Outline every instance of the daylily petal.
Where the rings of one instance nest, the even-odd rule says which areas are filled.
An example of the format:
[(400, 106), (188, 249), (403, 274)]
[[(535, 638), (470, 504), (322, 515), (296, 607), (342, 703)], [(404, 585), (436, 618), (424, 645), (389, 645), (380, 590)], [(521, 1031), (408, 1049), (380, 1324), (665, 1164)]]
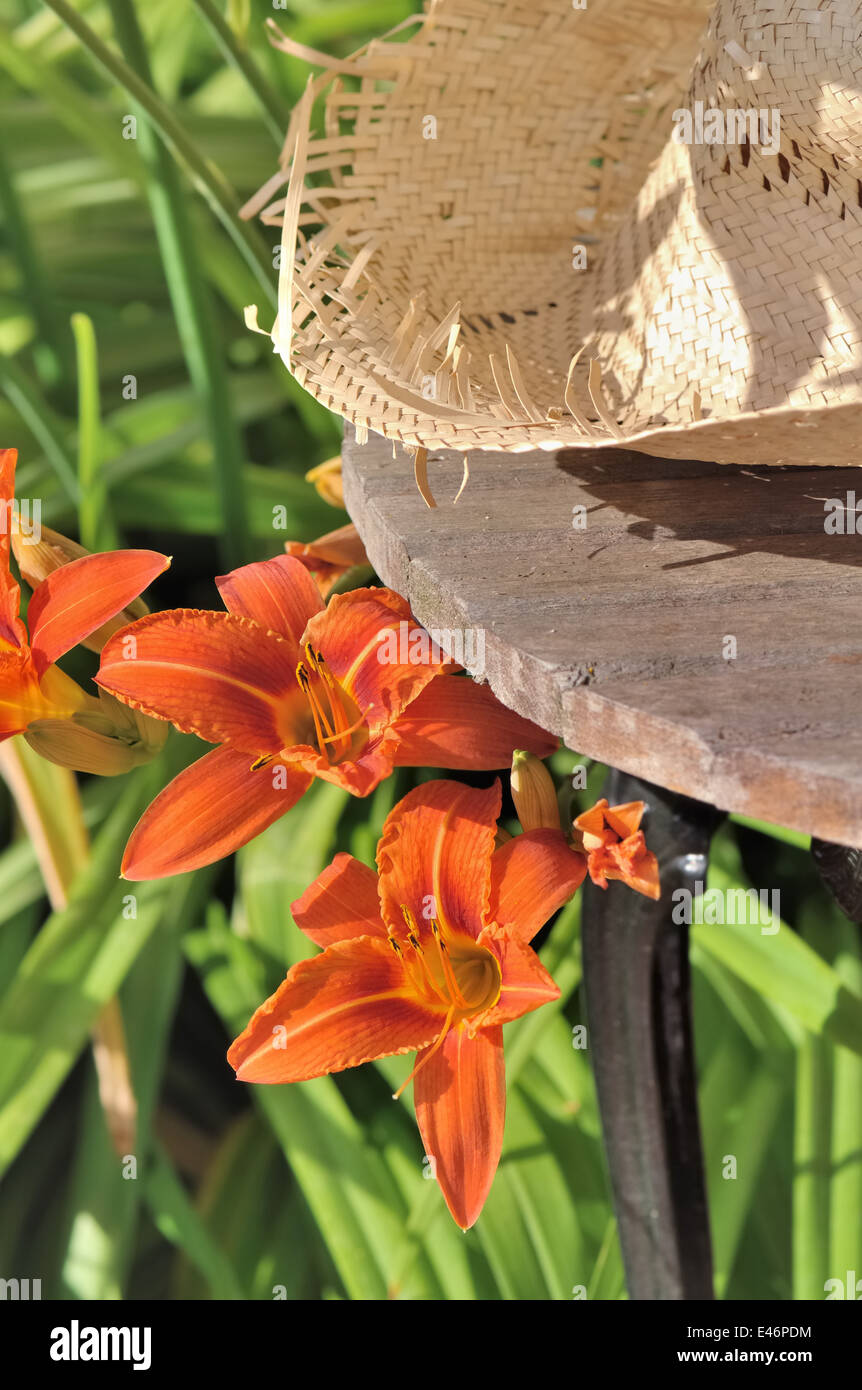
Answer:
[(376, 856), (380, 875), (380, 901), (384, 920), (403, 936), (404, 924), (401, 906), (409, 908), (418, 928), (430, 930), (431, 919), (437, 919), (443, 928), (478, 936), (485, 923), (496, 825), (502, 803), (499, 780), (488, 789), (473, 789), (447, 779), (420, 785), (402, 799), (387, 818)]
[(349, 854), (339, 853), (299, 899), (292, 904), (291, 910), (297, 926), (320, 947), (325, 948), (339, 941), (362, 936), (385, 935), (385, 928), (379, 909), (377, 875), (373, 870)]
[(306, 739), (296, 736), (303, 719), (310, 723), (307, 704), (295, 678), (297, 653), (294, 644), (246, 618), (232, 614), (197, 610), (173, 610), (146, 617), (112, 637), (104, 649), (97, 683), (128, 704), (151, 715), (171, 721), (179, 730), (195, 733), (210, 743), (225, 743), (255, 755), (272, 754)]
[(27, 647), (0, 650), (0, 739), (24, 731), (30, 723), (39, 719), (69, 717), (86, 703), (88, 698), (83, 690), (58, 668), (51, 668), (41, 680), (31, 653)]
[(499, 1000), (481, 1019), (481, 1028), (509, 1022), (559, 997), (560, 991), (534, 951), (527, 945), (506, 933), (490, 926), (480, 935), (479, 944), (493, 951), (499, 961), (502, 977)]
[(604, 813), (606, 822), (616, 833), (623, 840), (636, 833), (639, 829), (646, 805), (642, 800), (606, 808)]
[(239, 568), (215, 581), (227, 609), (232, 613), (252, 619), (265, 628), (290, 637), (298, 645), (309, 619), (323, 607), (319, 591), (307, 568), (287, 554), (267, 561), (254, 563)]
[(27, 644), (26, 628), (18, 616), (20, 604), (20, 589), (10, 573), (10, 538), (12, 527), (12, 509), (17, 449), (0, 449), (0, 643), (6, 643), (19, 648)]
[[(42, 525), (38, 542), (24, 535), (20, 528), (12, 532), (12, 548), (21, 576), (34, 592), (55, 571), (92, 553), (63, 534)], [(109, 638), (117, 631), (149, 613), (150, 609), (139, 595), (132, 599), (110, 619), (77, 640), (88, 650), (99, 653)]]
[(400, 596), (384, 588), (369, 588), (335, 596), (324, 611), (310, 620), (304, 638), (321, 651), (330, 670), (364, 713), (369, 729), (374, 733), (391, 723), (437, 674), (453, 667), (443, 654), (434, 650), (427, 633), (412, 618), (408, 605)]
[(587, 852), (608, 843), (614, 842), (618, 837), (606, 823), (605, 815), (608, 805), (607, 799), (600, 799), (595, 805), (574, 819), (573, 828), (576, 838)]
[(374, 790), (393, 771), (392, 750), (392, 741), (383, 736), (369, 740), (359, 755), (355, 758), (332, 764), (314, 748), (284, 750), (283, 755), (299, 762), (313, 776), (340, 786), (355, 796), (364, 797)]
[(583, 856), (572, 851), (560, 831), (541, 829), (518, 835), (496, 850), (492, 856), (488, 920), (496, 923), (522, 942), (529, 942), (557, 909), (567, 902), (580, 886), (586, 876), (587, 864)]
[(313, 575), (315, 583), (322, 596), (327, 596), (335, 583), (350, 570), (361, 565), (368, 567), (368, 561), (364, 546), (355, 526), (351, 523), (325, 535), (310, 543), (287, 542), (285, 547), (287, 554), (295, 558)]
[(441, 767), (453, 770), (491, 770), (510, 766), (513, 749), (520, 748), (546, 758), (557, 746), (557, 739), (528, 720), (507, 709), (488, 688), (462, 675), (440, 675), (422, 690), (392, 727), (399, 740), (395, 753), (395, 766)]
[(284, 814), (300, 799), (312, 780), (301, 770), (274, 764), (251, 771), (248, 754), (221, 747), (205, 755), (177, 776), (150, 805), (133, 830), (124, 855), (122, 874), (132, 880), (155, 879), (196, 869), (212, 863), (238, 849)]
[(28, 621), (32, 649), (39, 669), (43, 671), (58, 658), (121, 611), (170, 565), (170, 558), (150, 550), (126, 550), (86, 555), (55, 570), (34, 591), (28, 609)]
[(257, 1010), (246, 1029), (231, 1046), (227, 1057), (239, 1080), (274, 1083), (299, 1081), (355, 1066), (372, 1059), (412, 1051), (434, 1040), (444, 1023), (440, 1015), (414, 1001), (402, 964), (385, 941), (363, 937), (336, 943), (316, 957), (295, 964), (276, 993)]
[(436, 1177), (450, 1212), (459, 1226), (466, 1230), (474, 1224), (488, 1194), (501, 1154), (505, 1117), (505, 1072), (501, 1026), (482, 1028), (471, 1039), (464, 1024), (451, 1029), (442, 1045), (418, 1071), (413, 1084), (416, 1114), (426, 1154), (433, 1158)]
[(0, 651), (0, 739), (22, 732), (32, 720), (47, 717), (49, 713), (40, 689), (38, 676), (27, 648), (13, 648)]
[[(0, 503), (9, 503), (14, 499), (15, 485), (15, 474), (18, 452), (17, 448), (1, 448), (0, 453)], [(9, 529), (7, 528), (5, 539), (9, 540)]]
[(635, 891), (656, 900), (660, 898), (660, 883), (658, 862), (655, 854), (647, 850), (643, 832), (639, 831), (624, 840), (590, 851), (587, 858), (587, 865), (591, 879), (596, 885), (604, 889), (609, 879), (620, 880)]
[(286, 552), (314, 573), (336, 570), (341, 573), (360, 564), (367, 563), (367, 555), (362, 541), (354, 524), (350, 523), (308, 543), (286, 542)]

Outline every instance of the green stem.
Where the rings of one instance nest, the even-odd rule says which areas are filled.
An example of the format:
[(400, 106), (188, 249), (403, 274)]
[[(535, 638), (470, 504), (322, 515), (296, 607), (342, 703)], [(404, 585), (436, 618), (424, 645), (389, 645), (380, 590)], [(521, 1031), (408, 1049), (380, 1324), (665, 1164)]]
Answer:
[(115, 548), (118, 539), (107, 513), (107, 491), (101, 469), (101, 430), (98, 364), (95, 331), (92, 321), (85, 313), (75, 313), (71, 318), (76, 350), (78, 386), (78, 476), (80, 488), (79, 511), (79, 527), (81, 543), (89, 551)]
[[(222, 518), (221, 554), (224, 564), (231, 569), (247, 560), (248, 529), (246, 499), (242, 483), (243, 443), (232, 409), (224, 362), (217, 345), (208, 292), (199, 270), (194, 237), (174, 165), (153, 124), (142, 113), (139, 124), (138, 141), (148, 173), (148, 194), (168, 287), (192, 382), (202, 403), (213, 450)], [(131, 0), (108, 0), (117, 36), (129, 63), (144, 82), (149, 83), (149, 59)]]
[(77, 873), (87, 860), (89, 844), (75, 777), (70, 771), (43, 760), (28, 746), (23, 737), (15, 737), (0, 744), (0, 772), (8, 785), (24, 827), (34, 849), (52, 908), (57, 912), (65, 906), (69, 889)]
[[(73, 882), (89, 860), (89, 842), (75, 774), (40, 758), (19, 735), (0, 744), (0, 774), (6, 780), (26, 832), (35, 851), (51, 906), (55, 914), (66, 907)], [(101, 1102), (116, 1151), (122, 1155), (133, 1147), (136, 1127), (136, 1101), (132, 1086), (123, 1021), (117, 996), (106, 1001), (90, 1031)]]
[(233, 30), (211, 0), (193, 0), (194, 4), (214, 36), (227, 62), (245, 79), (263, 114), (268, 128), (280, 148), (289, 123), (290, 111), (269, 83), (246, 48), (241, 44)]
[[(277, 306), (277, 294), (273, 283), (271, 259), (259, 236), (252, 228), (238, 219), (235, 212), (239, 199), (221, 172), (201, 154), (168, 107), (157, 95), (150, 84), (124, 60), (106, 45), (66, 0), (46, 0), (47, 4), (63, 21), (111, 78), (122, 86), (148, 117), (179, 163), (183, 165), (195, 185), (205, 198), (248, 264), (273, 306)], [(118, 13), (140, 34), (135, 16), (128, 6), (112, 5), (116, 25)]]

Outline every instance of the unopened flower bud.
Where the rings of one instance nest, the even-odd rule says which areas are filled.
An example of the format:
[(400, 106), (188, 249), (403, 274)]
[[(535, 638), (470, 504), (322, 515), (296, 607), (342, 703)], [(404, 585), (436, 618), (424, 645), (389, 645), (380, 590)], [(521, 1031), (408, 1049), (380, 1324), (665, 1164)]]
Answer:
[(125, 706), (106, 692), (100, 690), (98, 702), (90, 701), (86, 708), (65, 719), (44, 719), (31, 722), (24, 735), (31, 747), (47, 760), (76, 771), (106, 776), (118, 775), (151, 760), (161, 751), (167, 738), (169, 725)]
[(513, 755), (511, 775), (511, 789), (519, 822), (524, 830), (549, 829), (560, 830), (560, 817), (554, 783), (546, 767), (538, 757), (523, 750), (516, 750)]
[(314, 467), (305, 474), (306, 481), (312, 483), (321, 497), (332, 506), (344, 509), (344, 502), (342, 480), (342, 457), (338, 455)]

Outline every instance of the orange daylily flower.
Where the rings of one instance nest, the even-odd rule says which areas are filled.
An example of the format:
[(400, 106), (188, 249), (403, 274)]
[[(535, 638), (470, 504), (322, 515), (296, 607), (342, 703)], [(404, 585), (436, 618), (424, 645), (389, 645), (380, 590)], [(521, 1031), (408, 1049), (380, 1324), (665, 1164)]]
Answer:
[(366, 551), (355, 525), (350, 523), (309, 543), (287, 542), (285, 546), (286, 552), (301, 562), (312, 574), (316, 581), (322, 597), (326, 598), (335, 583), (351, 569), (368, 563)]
[[(574, 821), (571, 839), (571, 852), (584, 857), (591, 880), (605, 890), (609, 879), (621, 880), (634, 890), (656, 900), (661, 896), (657, 857), (647, 849), (644, 834), (639, 828), (645, 809), (645, 803), (640, 801), (609, 807), (607, 800), (603, 799)], [(530, 751), (516, 750), (513, 756), (511, 782), (513, 799), (520, 822), (525, 830), (541, 828), (557, 832), (565, 839), (553, 781), (546, 767)]]
[(621, 880), (636, 891), (656, 900), (661, 896), (657, 857), (647, 849), (644, 834), (639, 828), (645, 807), (644, 802), (637, 801), (610, 807), (606, 799), (601, 799), (589, 810), (575, 819), (573, 830), (574, 847), (585, 854), (591, 881), (605, 889), (609, 879)]
[(240, 1081), (282, 1083), (305, 1080), (390, 1055), (418, 1051), (415, 1067), (396, 1095), (414, 1080), (414, 1103), (422, 1141), (452, 1216), (464, 1230), (475, 1224), (490, 1188), (502, 1148), (505, 1108), (502, 1025), (558, 997), (559, 990), (528, 944), (545, 922), (579, 887), (586, 873), (584, 859), (571, 853), (560, 835), (542, 830), (521, 834), (495, 849), (496, 824), (501, 804), (500, 784), (480, 791), (444, 779), (415, 788), (391, 811), (376, 852), (379, 875), (347, 854), (340, 854), (292, 907), (295, 922), (323, 952), (294, 966), (276, 993), (261, 1006), (227, 1053)]
[[(38, 721), (67, 719), (100, 706), (55, 664), (59, 657), (84, 640), (133, 601), (170, 563), (169, 558), (151, 550), (131, 550), (85, 555), (57, 569), (35, 586), (28, 608), (29, 631), (19, 616), (20, 590), (10, 571), (10, 537), (15, 521), (13, 505), (17, 449), (0, 449), (0, 740), (25, 732)], [(26, 546), (27, 538), (19, 539), (20, 545)]]
[[(156, 878), (209, 864), (240, 847), (291, 808), (317, 776), (364, 797), (399, 764), (481, 770), (507, 766), (515, 742), (547, 754), (557, 742), (537, 726), (504, 708), (487, 688), (455, 673), (457, 667), (433, 649), (402, 598), (386, 588), (367, 588), (335, 596), (326, 608), (308, 570), (295, 558), (286, 555), (242, 567), (216, 581), (228, 612), (177, 610), (147, 616), (112, 637), (103, 651), (98, 683), (123, 702), (219, 746), (177, 777), (142, 816), (127, 846), (122, 873), (133, 879)], [(414, 633), (425, 639), (427, 660), (416, 660), (409, 640)], [(396, 656), (383, 658), (386, 637), (391, 637)]]

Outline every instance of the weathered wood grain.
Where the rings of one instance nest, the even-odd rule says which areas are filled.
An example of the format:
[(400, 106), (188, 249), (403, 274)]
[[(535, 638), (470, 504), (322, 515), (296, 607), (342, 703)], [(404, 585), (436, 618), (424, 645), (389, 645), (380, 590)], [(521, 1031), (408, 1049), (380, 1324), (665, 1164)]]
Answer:
[[(410, 454), (375, 436), (362, 448), (349, 436), (344, 447), (345, 495), (381, 580), (407, 595), (420, 622), (437, 629), (483, 629), (486, 678), (503, 701), (554, 731), (571, 749), (692, 797), (858, 848), (862, 841), (862, 534), (827, 534), (824, 500), (862, 491), (862, 473), (854, 469), (750, 469), (647, 458), (624, 451), (471, 455), (469, 484), (454, 507), (462, 473), (462, 456), (445, 452), (429, 458), (429, 480), (439, 505), (430, 511), (416, 492)], [(725, 659), (727, 636), (736, 638), (736, 658)], [(582, 507), (586, 528), (572, 526)]]

